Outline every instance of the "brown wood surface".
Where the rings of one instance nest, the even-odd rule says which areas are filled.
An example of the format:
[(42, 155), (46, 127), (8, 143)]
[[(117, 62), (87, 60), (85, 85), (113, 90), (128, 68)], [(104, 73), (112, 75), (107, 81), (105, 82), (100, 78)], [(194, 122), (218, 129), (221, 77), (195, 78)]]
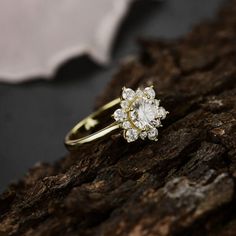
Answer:
[(140, 56), (131, 61), (126, 61), (97, 102), (97, 107), (118, 96), (122, 86), (135, 88), (152, 84), (156, 87), (163, 106), (170, 112), (161, 129), (158, 142), (140, 141), (128, 145), (119, 132), (98, 141), (88, 144), (54, 164), (41, 164), (31, 169), (22, 180), (10, 186), (0, 197), (0, 235), (86, 235), (116, 236), (214, 235), (236, 235), (236, 193), (235, 189), (236, 171), (236, 0), (232, 0), (221, 11), (216, 19), (211, 22), (205, 22), (194, 28), (192, 32), (179, 40), (168, 42), (149, 40), (142, 41)]

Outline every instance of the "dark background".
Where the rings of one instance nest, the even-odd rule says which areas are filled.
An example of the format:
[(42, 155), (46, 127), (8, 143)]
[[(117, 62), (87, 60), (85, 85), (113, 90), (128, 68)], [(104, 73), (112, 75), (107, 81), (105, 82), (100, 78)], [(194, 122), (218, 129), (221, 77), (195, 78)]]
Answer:
[(132, 7), (128, 15), (121, 26), (114, 44), (112, 55), (112, 62), (106, 67), (102, 67), (95, 64), (86, 57), (76, 58), (61, 65), (52, 81), (45, 81), (40, 78), (35, 82), (29, 82), (16, 85), (0, 84), (0, 192), (12, 181), (20, 177), (26, 172), (28, 168), (39, 162), (50, 162), (58, 159), (64, 156), (67, 152), (64, 147), (63, 140), (66, 133), (76, 122), (91, 112), (95, 98), (99, 94), (118, 68), (119, 61), (127, 56), (137, 54), (138, 48), (135, 42), (138, 37), (153, 38), (165, 38), (172, 39), (181, 36), (190, 30), (196, 24), (206, 19), (212, 18), (222, 4), (223, 0), (164, 0), (160, 2), (152, 0), (138, 0)]

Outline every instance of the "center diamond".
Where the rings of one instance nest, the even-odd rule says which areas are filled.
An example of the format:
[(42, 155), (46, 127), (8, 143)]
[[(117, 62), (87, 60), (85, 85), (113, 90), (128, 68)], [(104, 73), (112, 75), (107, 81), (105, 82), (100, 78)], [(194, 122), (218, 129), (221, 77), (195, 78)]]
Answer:
[(152, 122), (155, 121), (156, 116), (157, 112), (157, 107), (155, 103), (154, 102), (150, 102), (150, 100), (140, 98), (133, 103), (133, 110), (134, 112), (132, 116), (131, 114), (131, 118), (136, 126), (141, 129), (145, 128), (143, 127), (148, 127), (152, 126)]

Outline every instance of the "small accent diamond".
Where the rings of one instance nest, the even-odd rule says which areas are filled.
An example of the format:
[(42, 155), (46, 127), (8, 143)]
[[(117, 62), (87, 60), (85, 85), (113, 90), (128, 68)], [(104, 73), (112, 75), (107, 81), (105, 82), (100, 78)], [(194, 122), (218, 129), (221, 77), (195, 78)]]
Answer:
[(143, 141), (147, 136), (147, 133), (148, 132), (144, 131), (140, 133), (140, 137)]
[(141, 97), (145, 96), (144, 95), (143, 91), (138, 88), (136, 92), (136, 96)]
[(123, 88), (123, 90), (122, 95), (123, 99), (127, 100), (125, 99), (129, 100), (129, 101), (133, 99), (135, 95), (135, 93), (132, 89), (128, 88)]
[(159, 107), (160, 103), (160, 100), (155, 99), (154, 102), (155, 106), (158, 107)]
[(160, 127), (161, 125), (161, 123), (159, 119), (158, 119), (151, 121), (151, 125), (155, 127)]
[(122, 100), (120, 104), (123, 109), (127, 109), (129, 106), (129, 102), (125, 100)]
[(154, 128), (148, 131), (148, 138), (151, 140), (157, 140), (158, 132), (159, 131), (155, 128)]
[(166, 111), (163, 107), (159, 107), (157, 113), (157, 117), (159, 117), (161, 119), (165, 119), (167, 114), (170, 113)]
[(141, 129), (141, 130), (145, 128), (145, 123), (144, 122), (136, 121), (135, 120), (134, 124), (137, 128)]
[(134, 121), (137, 119), (137, 112), (135, 111), (131, 111), (130, 114), (131, 120)]
[(155, 98), (155, 92), (153, 88), (152, 87), (148, 87), (144, 89), (144, 93), (149, 97), (147, 98)]
[(125, 137), (128, 142), (132, 142), (138, 139), (138, 134), (137, 130), (133, 129), (128, 129), (125, 133), (124, 137)]
[(114, 113), (114, 119), (117, 121), (121, 122), (127, 117), (126, 113), (123, 113), (125, 112), (121, 109), (117, 109)]
[(129, 121), (125, 121), (122, 123), (122, 127), (125, 129), (127, 129), (131, 128), (131, 125)]

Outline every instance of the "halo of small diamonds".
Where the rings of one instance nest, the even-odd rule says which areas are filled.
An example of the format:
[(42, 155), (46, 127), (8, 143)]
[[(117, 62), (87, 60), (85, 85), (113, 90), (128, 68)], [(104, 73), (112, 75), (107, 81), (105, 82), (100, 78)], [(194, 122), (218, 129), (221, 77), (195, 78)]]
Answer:
[(135, 91), (129, 88), (122, 88), (122, 95), (120, 104), (121, 108), (117, 109), (114, 113), (113, 116), (116, 121), (124, 131), (124, 138), (129, 142), (133, 142), (139, 138), (144, 139), (148, 138), (150, 140), (158, 141), (158, 132), (157, 128), (162, 126), (160, 121), (164, 119), (169, 112), (164, 109), (164, 108), (159, 106), (160, 100), (155, 99), (156, 94), (152, 86), (151, 87), (147, 87), (143, 90), (139, 89), (139, 88)]

